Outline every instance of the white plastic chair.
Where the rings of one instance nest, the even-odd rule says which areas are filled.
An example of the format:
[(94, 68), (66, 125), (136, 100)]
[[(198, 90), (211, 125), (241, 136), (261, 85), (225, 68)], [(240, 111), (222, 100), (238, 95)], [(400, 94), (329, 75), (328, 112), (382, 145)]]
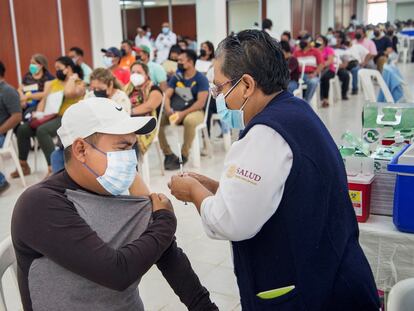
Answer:
[(192, 159), (193, 165), (196, 168), (200, 167), (201, 163), (201, 146), (200, 135), (203, 136), (208, 156), (211, 157), (212, 153), (211, 143), (208, 135), (207, 122), (208, 113), (212, 95), (210, 91), (209, 93), (205, 109), (205, 114), (203, 122), (196, 127), (196, 134), (193, 142), (191, 148), (190, 155)]
[(394, 100), (389, 89), (384, 80), (380, 72), (374, 69), (360, 69), (358, 73), (358, 77), (361, 84), (365, 100), (372, 102), (377, 102), (377, 95), (375, 89), (374, 84), (372, 79), (375, 78), (379, 85), (384, 95), (386, 102), (390, 103), (394, 103)]
[(328, 99), (330, 104), (335, 104), (336, 102), (341, 100), (341, 87), (339, 78), (337, 74), (339, 69), (340, 62), (340, 58), (336, 55), (334, 56), (335, 76), (331, 79), (329, 81), (329, 86), (330, 84)]
[(397, 35), (398, 39), (398, 43), (397, 47), (398, 51), (398, 59), (400, 59), (401, 57), (402, 63), (407, 63), (409, 59), (409, 52), (410, 42), (410, 38), (411, 37), (399, 34)]
[(2, 279), (5, 273), (10, 266), (12, 269), (12, 276), (17, 283), (17, 268), (15, 255), (10, 235), (7, 238), (0, 243), (0, 311), (7, 311), (7, 307), (5, 302), (5, 298), (4, 291), (2, 285)]
[(25, 186), (26, 188), (26, 183), (22, 168), (12, 141), (13, 135), (13, 129), (11, 129), (6, 133), (5, 140), (3, 145), (4, 146), (0, 148), (0, 157), (7, 155), (10, 155), (15, 165), (20, 178), (24, 188)]
[[(231, 145), (231, 128), (227, 133), (223, 133), (224, 149), (226, 152), (230, 149)], [(210, 129), (212, 129), (215, 121), (219, 121), (221, 120), (218, 114), (212, 114), (212, 116), (210, 122)]]
[[(163, 157), (162, 152), (159, 141), (159, 131), (164, 110), (165, 102), (165, 94), (163, 94), (163, 96), (159, 114), (158, 116), (157, 123), (155, 131), (155, 136), (152, 142), (150, 147), (155, 146), (157, 153), (160, 167), (161, 173), (164, 177), (165, 172), (163, 162)], [(150, 171), (149, 154), (149, 150), (147, 150), (147, 152), (143, 155), (142, 160), (141, 167), (142, 177), (145, 183), (149, 186), (150, 182)]]
[[(298, 94), (301, 90), (302, 94), (299, 98), (303, 98), (303, 91), (307, 89), (307, 86), (304, 81), (305, 70), (306, 66), (311, 65), (311, 63), (305, 59), (298, 58), (298, 62), (301, 67), (301, 77), (299, 80), (299, 86), (296, 93), (297, 94)], [(318, 90), (316, 90), (311, 100), (311, 106), (318, 108), (319, 104), (318, 97)], [(296, 97), (295, 93), (294, 91), (294, 94)]]
[(414, 310), (414, 278), (410, 278), (399, 282), (393, 286), (388, 296), (387, 303), (387, 311), (410, 311)]

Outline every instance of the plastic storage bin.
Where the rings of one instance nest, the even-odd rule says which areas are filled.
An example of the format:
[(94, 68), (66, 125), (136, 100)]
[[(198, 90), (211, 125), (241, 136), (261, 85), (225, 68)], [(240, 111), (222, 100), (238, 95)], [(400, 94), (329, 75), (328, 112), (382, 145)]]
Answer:
[(376, 175), (373, 174), (359, 174), (355, 176), (347, 176), (348, 182), (349, 193), (356, 215), (358, 222), (366, 222), (369, 217), (370, 213), (371, 187), (373, 181)]
[(388, 166), (388, 170), (398, 173), (397, 175), (394, 193), (393, 216), (393, 221), (398, 230), (405, 232), (414, 233), (414, 160), (413, 156), (414, 150), (414, 145), (406, 145), (393, 159)]

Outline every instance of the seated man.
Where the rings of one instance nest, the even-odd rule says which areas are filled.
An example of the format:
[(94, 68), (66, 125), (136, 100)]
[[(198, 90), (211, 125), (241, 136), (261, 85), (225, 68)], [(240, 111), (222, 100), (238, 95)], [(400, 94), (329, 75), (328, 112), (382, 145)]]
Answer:
[[(177, 125), (184, 124), (184, 143), (182, 147), (182, 153), (183, 163), (187, 162), (191, 146), (195, 136), (195, 128), (204, 121), (204, 109), (208, 95), (209, 85), (207, 78), (195, 69), (195, 65), (197, 58), (196, 52), (192, 50), (185, 50), (179, 55), (178, 62), (178, 69), (176, 75), (171, 78), (168, 84), (168, 88), (166, 92), (165, 107), (165, 113), (161, 121), (159, 136), (160, 145), (165, 157), (164, 165), (166, 170), (177, 170), (180, 166), (178, 157), (173, 153), (167, 141), (165, 134), (165, 126), (169, 124), (169, 119), (173, 120), (173, 124)], [(174, 95), (179, 102), (183, 95), (191, 95), (192, 99), (182, 105), (175, 105)], [(184, 94), (190, 92), (192, 94)]]
[(148, 199), (148, 191), (136, 173), (137, 157), (132, 147), (136, 141), (136, 134), (146, 134), (154, 129), (156, 122), (152, 117), (132, 118), (109, 98), (89, 98), (69, 108), (62, 119), (62, 127), (57, 131), (65, 149), (65, 169), (28, 189), (21, 195), (14, 209), (11, 228), (18, 269), (18, 282), (24, 310), (145, 310), (137, 289), (139, 280), (155, 263), (181, 300), (191, 310), (218, 310), (210, 300), (208, 291), (201, 285), (186, 256), (174, 241), (176, 219), (170, 202), (165, 196), (153, 194)]
[(120, 63), (122, 55), (120, 50), (115, 47), (111, 47), (107, 49), (101, 49), (101, 50), (104, 54), (103, 59), (103, 63), (105, 68), (109, 69), (122, 85), (123, 86), (129, 83), (130, 78), (130, 74), (128, 70), (123, 69), (120, 65)]
[[(18, 92), (12, 87), (4, 81), (5, 72), (5, 68), (4, 64), (0, 60), (0, 148), (3, 146), (7, 132), (11, 129), (15, 128), (19, 124), (22, 119), (22, 109), (20, 105), (20, 100)], [(4, 175), (0, 171), (0, 194), (7, 190), (10, 185), (7, 181)]]
[(319, 76), (323, 67), (324, 63), (322, 55), (320, 51), (316, 48), (311, 45), (311, 39), (310, 35), (306, 34), (300, 39), (299, 49), (296, 49), (292, 56), (296, 57), (300, 65), (301, 72), (303, 64), (305, 65), (304, 75), (303, 79), (307, 87), (304, 96), (304, 100), (310, 103), (320, 81)]

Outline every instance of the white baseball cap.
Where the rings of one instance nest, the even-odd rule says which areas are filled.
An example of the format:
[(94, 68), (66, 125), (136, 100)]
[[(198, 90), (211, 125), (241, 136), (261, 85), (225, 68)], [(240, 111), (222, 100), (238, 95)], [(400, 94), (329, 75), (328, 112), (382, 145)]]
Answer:
[(92, 97), (80, 101), (67, 109), (62, 118), (61, 127), (56, 131), (64, 147), (65, 148), (71, 145), (77, 138), (85, 138), (96, 133), (126, 135), (124, 134), (134, 133), (142, 135), (152, 132), (156, 126), (156, 119), (153, 117), (132, 117), (119, 105), (114, 101), (107, 98)]

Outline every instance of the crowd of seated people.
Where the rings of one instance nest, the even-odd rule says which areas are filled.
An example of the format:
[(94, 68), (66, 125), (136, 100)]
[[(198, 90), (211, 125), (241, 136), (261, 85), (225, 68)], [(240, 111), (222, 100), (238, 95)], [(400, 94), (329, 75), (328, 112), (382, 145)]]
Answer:
[(318, 87), (320, 88), (320, 98), (322, 107), (329, 107), (329, 95), (330, 79), (338, 76), (341, 86), (341, 100), (348, 100), (348, 90), (352, 76), (351, 95), (358, 95), (358, 71), (362, 68), (382, 70), (384, 64), (391, 64), (398, 60), (399, 33), (405, 28), (413, 24), (413, 21), (390, 23), (384, 23), (376, 25), (362, 25), (353, 17), (348, 28), (340, 29), (329, 28), (325, 34), (319, 34), (314, 37), (305, 31), (301, 32), (295, 41), (289, 31), (284, 31), (279, 39), (289, 65), (291, 77), (288, 87), (289, 92), (297, 91), (301, 81), (304, 87), (300, 90), (303, 94), (303, 98), (310, 103), (316, 94)]
[[(48, 175), (63, 168), (63, 150), (56, 138), (61, 118), (67, 108), (82, 99), (93, 96), (112, 98), (131, 115), (157, 116), (165, 94), (165, 112), (160, 132), (160, 143), (165, 156), (165, 169), (174, 170), (179, 167), (178, 159), (169, 146), (164, 131), (166, 124), (184, 125), (184, 143), (182, 147), (183, 161), (187, 162), (196, 127), (204, 120), (204, 114), (208, 113), (207, 124), (210, 133), (210, 117), (217, 112), (213, 97), (208, 111), (205, 111), (210, 83), (214, 82), (214, 45), (209, 41), (202, 42), (198, 48), (194, 41), (174, 33), (168, 23), (163, 23), (161, 33), (154, 37), (148, 24), (137, 28), (135, 40), (123, 40), (118, 47), (102, 48), (102, 68), (92, 69), (85, 61), (84, 50), (76, 46), (69, 48), (67, 55), (54, 59), (54, 71), (50, 68), (48, 60), (41, 54), (33, 54), (28, 69), (18, 87), (19, 107), (10, 108), (4, 118), (0, 119), (3, 123), (18, 110), (22, 118), (13, 127), (17, 139), (18, 155), (24, 175), (30, 175), (32, 170), (27, 160), (35, 140), (44, 155), (48, 168)], [(311, 102), (319, 88), (320, 99), (323, 107), (329, 107), (330, 80), (337, 75), (341, 84), (341, 100), (348, 100), (348, 88), (352, 95), (358, 94), (358, 72), (362, 67), (383, 70), (385, 64), (395, 61), (398, 57), (398, 33), (405, 27), (412, 25), (413, 21), (364, 26), (353, 18), (348, 28), (335, 30), (330, 27), (327, 32), (313, 37), (304, 30), (295, 39), (289, 31), (284, 31), (278, 39), (290, 68), (290, 81), (286, 89), (292, 93), (299, 90), (307, 102)], [(150, 134), (137, 138), (137, 149), (142, 156), (149, 148), (155, 134)], [(273, 35), (271, 21), (266, 20), (263, 25), (265, 31)], [(19, 178), (18, 170), (11, 173), (11, 178)], [(221, 123), (222, 134), (229, 130)], [(7, 131), (3, 130), (0, 134), (2, 140)], [(190, 100), (182, 100), (186, 96), (191, 96)]]

